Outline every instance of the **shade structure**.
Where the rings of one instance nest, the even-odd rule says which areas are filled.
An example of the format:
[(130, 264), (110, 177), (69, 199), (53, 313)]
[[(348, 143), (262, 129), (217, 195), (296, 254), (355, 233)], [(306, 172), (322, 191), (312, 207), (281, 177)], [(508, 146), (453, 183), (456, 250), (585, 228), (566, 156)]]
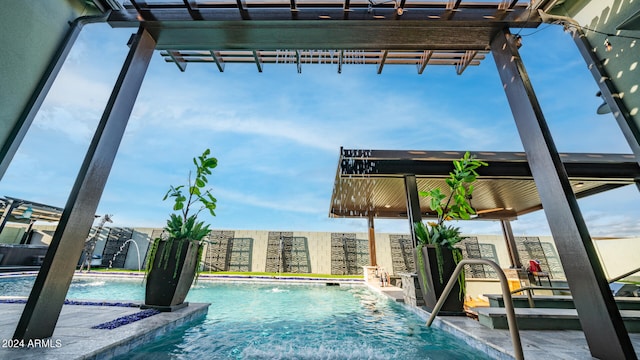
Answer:
[(11, 218), (6, 221), (13, 222), (18, 222), (27, 223), (30, 221), (41, 221), (58, 222), (64, 209), (57, 207), (31, 201), (7, 196), (4, 198), (0, 198), (0, 212), (6, 212), (10, 207), (11, 211), (5, 215)]
[(377, 66), (377, 72), (381, 73), (386, 65), (414, 65), (420, 75), (428, 65), (452, 65), (460, 75), (469, 67), (479, 65), (487, 53), (492, 39), (504, 28), (534, 28), (542, 24), (537, 9), (546, 9), (552, 1), (485, 0), (429, 1), (403, 0), (391, 1), (357, 0), (230, 0), (210, 1), (128, 0), (121, 6), (114, 6), (106, 21), (113, 27), (136, 27), (142, 22), (156, 42), (156, 47), (167, 62), (174, 63), (183, 72), (189, 63), (209, 63), (223, 73), (227, 64), (237, 63), (254, 64), (260, 73), (268, 64), (295, 64), (299, 73), (307, 64), (334, 64), (341, 73), (343, 65), (368, 64)]
[[(448, 187), (444, 180), (453, 169), (452, 161), (461, 158), (465, 151), (421, 151), (341, 149), (329, 211), (329, 217), (367, 217), (371, 215), (377, 218), (407, 218), (407, 208), (404, 175), (415, 175), (419, 192), (438, 187), (445, 191)], [(480, 168), (471, 203), (477, 213), (476, 219), (494, 220), (515, 219), (520, 216), (543, 208), (524, 152), (471, 152), (476, 158), (489, 163), (487, 167)], [(640, 178), (640, 169), (633, 154), (624, 154), (561, 153), (561, 157), (576, 197), (580, 198), (636, 183)], [(422, 197), (419, 202), (422, 217), (432, 217), (436, 214), (429, 208), (429, 199)]]

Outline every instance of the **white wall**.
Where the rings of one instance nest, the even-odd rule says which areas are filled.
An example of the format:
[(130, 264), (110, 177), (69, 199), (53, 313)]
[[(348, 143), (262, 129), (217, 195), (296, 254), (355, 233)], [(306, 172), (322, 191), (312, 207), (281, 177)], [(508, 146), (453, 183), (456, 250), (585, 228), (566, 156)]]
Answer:
[[(598, 253), (602, 260), (607, 277), (611, 278), (636, 268), (640, 267), (640, 238), (626, 238), (622, 239), (599, 239), (594, 241)], [(312, 273), (317, 274), (331, 274), (331, 232), (293, 232), (294, 237), (307, 237)], [(252, 264), (252, 272), (264, 272), (266, 267), (266, 256), (269, 230), (236, 230), (235, 237), (253, 239)], [(377, 261), (378, 266), (382, 267), (388, 272), (393, 274), (390, 241), (390, 233), (375, 233)], [(479, 243), (491, 244), (495, 246), (499, 264), (503, 268), (509, 268), (510, 262), (505, 241), (501, 235), (474, 235), (466, 234), (470, 236), (476, 236)], [(153, 228), (135, 228), (132, 237), (139, 249), (141, 264), (143, 263)], [(34, 244), (49, 244), (51, 236), (43, 232), (43, 230), (53, 231), (56, 226), (35, 226)], [(138, 269), (137, 252), (134, 245), (130, 245), (127, 257), (125, 261), (125, 267), (131, 269)], [(484, 286), (500, 286), (493, 280), (485, 281), (474, 279), (469, 282), (470, 293), (475, 293), (475, 289)], [(96, 245), (95, 254), (101, 254), (105, 244), (104, 240), (109, 230), (105, 227)], [(549, 236), (539, 236), (540, 242), (548, 242), (555, 246), (553, 239)], [(368, 233), (356, 233), (356, 239), (368, 239)], [(636, 274), (631, 279), (640, 280), (640, 274)]]
[(236, 230), (234, 236), (237, 238), (253, 238), (252, 260), (251, 269), (254, 272), (266, 272), (266, 256), (268, 240), (268, 231), (257, 231), (253, 230), (249, 231), (243, 230)]
[(293, 237), (306, 237), (309, 251), (310, 263), (312, 273), (321, 274), (331, 274), (331, 233), (325, 232), (293, 232)]
[[(594, 241), (595, 246), (601, 260), (607, 278), (613, 278), (640, 267), (640, 238), (634, 238), (612, 239), (599, 239)], [(637, 273), (628, 278), (629, 280), (640, 281), (640, 273)]]
[(50, 245), (52, 237), (51, 235), (40, 230), (35, 230), (32, 232), (31, 241), (30, 245)]

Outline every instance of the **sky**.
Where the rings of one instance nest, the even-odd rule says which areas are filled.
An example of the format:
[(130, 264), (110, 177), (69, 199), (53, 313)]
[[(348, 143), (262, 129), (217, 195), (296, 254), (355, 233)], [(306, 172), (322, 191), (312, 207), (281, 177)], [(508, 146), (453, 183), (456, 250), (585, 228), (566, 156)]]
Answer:
[[(189, 64), (185, 72), (164, 61), (157, 50), (154, 54), (96, 214), (113, 214), (114, 226), (143, 227), (164, 227), (173, 204), (162, 200), (170, 185), (184, 184), (192, 167), (192, 159), (209, 147), (219, 162), (209, 181), (218, 205), (216, 218), (201, 215), (214, 229), (295, 231), (367, 232), (367, 219), (329, 219), (329, 204), (341, 147), (359, 149), (420, 150), (523, 151), (522, 145), (491, 54), (478, 67), (470, 67), (459, 77), (454, 67), (428, 66), (421, 76), (413, 66), (387, 65), (379, 76), (375, 65), (345, 65), (340, 75), (336, 65), (304, 65), (299, 75), (295, 64), (265, 65), (262, 74), (251, 64), (228, 64), (221, 74), (213, 64)], [(85, 26), (11, 164), (0, 183), (0, 194), (60, 207), (64, 207), (92, 137), (129, 48), (125, 45), (134, 29), (113, 29), (104, 23)], [(520, 51), (559, 152), (631, 153), (630, 149), (612, 115), (596, 115), (596, 109), (602, 102), (595, 94), (599, 90), (570, 37), (557, 25), (544, 25), (537, 29), (522, 29), (523, 45)], [(633, 185), (577, 201), (592, 236), (640, 236), (638, 190)], [(551, 234), (542, 211), (520, 217), (511, 224), (516, 236)], [(469, 221), (456, 224), (467, 234), (502, 234), (498, 222)], [(376, 220), (377, 232), (408, 233), (408, 220)]]

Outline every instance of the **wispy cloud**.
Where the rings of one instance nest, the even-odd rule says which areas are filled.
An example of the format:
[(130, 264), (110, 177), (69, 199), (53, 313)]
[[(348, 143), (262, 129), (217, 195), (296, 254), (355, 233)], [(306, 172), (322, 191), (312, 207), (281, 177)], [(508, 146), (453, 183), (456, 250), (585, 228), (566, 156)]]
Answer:
[[(336, 231), (367, 231), (365, 219), (329, 219), (327, 213), (340, 145), (348, 148), (518, 151), (523, 149), (506, 98), (490, 56), (481, 66), (468, 69), (462, 77), (449, 67), (431, 67), (420, 77), (413, 68), (388, 66), (381, 75), (375, 75), (375, 66), (347, 66), (339, 76), (334, 66), (303, 66), (303, 74), (297, 74), (294, 67), (268, 65), (260, 75), (251, 66), (231, 64), (222, 74), (209, 64), (191, 64), (183, 74), (154, 54), (98, 210), (115, 214), (115, 220), (124, 225), (162, 226), (171, 206), (160, 199), (170, 184), (183, 183), (192, 157), (211, 147), (220, 161), (211, 181), (220, 205), (215, 227)], [(15, 159), (0, 185), (0, 195), (21, 196), (44, 203), (64, 204), (126, 54), (126, 41), (132, 29), (114, 29), (99, 25), (86, 27)], [(548, 30), (527, 38), (521, 51), (560, 151), (591, 149), (622, 149), (625, 144), (614, 122), (594, 116), (584, 102), (597, 104), (592, 76), (569, 49), (570, 39), (559, 30)], [(640, 234), (636, 193), (610, 192), (607, 200), (580, 201), (592, 235), (635, 235)], [(516, 235), (545, 235), (549, 232), (543, 212), (522, 216), (512, 225)], [(408, 233), (408, 220), (377, 220), (378, 232)], [(502, 233), (498, 223), (472, 222), (461, 224), (464, 232)], [(559, 77), (569, 78), (567, 87), (557, 85)], [(550, 43), (566, 44), (547, 52)], [(626, 200), (613, 205), (613, 198)]]
[(609, 237), (640, 236), (640, 223), (638, 222), (636, 217), (624, 214), (616, 214), (590, 213), (586, 219), (590, 232), (591, 236), (605, 236)]
[(322, 199), (303, 194), (291, 195), (285, 197), (271, 196), (263, 193), (262, 196), (253, 195), (249, 193), (250, 189), (245, 192), (236, 191), (223, 188), (217, 188), (216, 192), (219, 202), (226, 201), (226, 202), (243, 204), (267, 210), (276, 210), (295, 213), (315, 214), (324, 213), (323, 209), (328, 207), (328, 203)]
[(64, 107), (78, 111), (89, 111), (93, 113), (102, 114), (114, 84), (102, 78), (92, 78), (93, 71), (81, 72), (73, 72), (68, 70), (58, 76), (60, 76), (60, 81), (56, 81), (45, 101), (52, 106), (57, 107)]
[[(64, 136), (68, 141), (79, 143), (88, 143), (92, 138), (96, 128), (97, 123), (94, 116), (94, 121), (83, 121), (81, 114), (82, 110), (71, 107), (58, 107), (52, 106), (44, 109), (38, 113), (37, 118), (34, 122), (35, 126), (49, 132), (58, 132)], [(87, 118), (86, 112), (83, 119)], [(87, 117), (91, 120), (91, 115)]]

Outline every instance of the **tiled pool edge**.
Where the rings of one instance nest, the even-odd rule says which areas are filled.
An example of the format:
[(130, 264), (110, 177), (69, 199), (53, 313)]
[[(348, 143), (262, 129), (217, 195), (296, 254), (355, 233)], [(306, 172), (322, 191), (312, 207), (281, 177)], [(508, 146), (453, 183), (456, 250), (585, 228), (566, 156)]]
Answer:
[[(478, 337), (474, 334), (454, 324), (447, 320), (447, 317), (441, 317), (435, 319), (431, 326), (433, 326), (447, 332), (448, 333), (463, 341), (468, 345), (477, 350), (497, 360), (513, 360), (514, 356), (509, 353), (509, 350), (487, 342)], [(425, 321), (429, 319), (430, 313), (422, 310), (426, 314)], [(464, 319), (468, 321), (476, 321), (469, 319)], [(476, 324), (481, 327), (480, 323)]]
[[(475, 349), (496, 360), (513, 360), (514, 358), (509, 349), (505, 349), (485, 341), (468, 331), (447, 320), (452, 317), (440, 316), (433, 320), (432, 326), (448, 333)], [(373, 291), (389, 298), (393, 301), (399, 304), (418, 316), (426, 322), (431, 314), (424, 309), (409, 305), (397, 299), (389, 293), (384, 291), (376, 286), (367, 283), (366, 285)], [(452, 318), (460, 320), (474, 321), (465, 317), (454, 317)], [(477, 321), (477, 327), (483, 327)]]
[[(338, 277), (289, 276), (257, 275), (240, 275), (208, 273), (199, 274), (199, 279), (204, 280), (249, 280), (253, 281), (258, 280), (289, 281), (297, 281), (314, 283), (319, 282), (331, 282), (354, 283), (364, 283), (364, 277), (350, 277), (346, 278)], [(141, 272), (131, 271), (115, 271), (111, 272), (107, 271), (75, 271), (74, 277), (101, 277), (124, 278), (143, 278), (145, 274)], [(16, 272), (8, 272), (0, 273), (0, 278), (6, 278), (32, 276), (36, 276), (39, 271), (20, 271)]]
[[(97, 360), (110, 359), (130, 352), (135, 348), (150, 342), (184, 324), (201, 319), (205, 318), (208, 311), (209, 303), (188, 303), (190, 305), (175, 312), (165, 312), (139, 321), (137, 326), (146, 328), (133, 334), (110, 345), (79, 357), (76, 359)], [(117, 330), (104, 330), (107, 331), (119, 331)], [(125, 326), (133, 326), (131, 323)]]
[[(231, 282), (244, 283), (248, 282), (257, 283), (276, 283), (299, 284), (315, 284), (324, 285), (327, 283), (337, 283), (341, 285), (355, 284), (360, 285), (364, 284), (364, 278), (342, 278), (320, 277), (273, 276), (267, 275), (237, 275), (215, 274), (200, 274), (197, 281)], [(134, 272), (76, 272), (73, 277), (97, 277), (120, 278), (143, 278), (145, 274)], [(30, 275), (26, 273), (21, 276), (27, 276)]]
[[(453, 317), (441, 316), (435, 318), (432, 324), (433, 327), (440, 329), (454, 336), (473, 348), (497, 360), (512, 360), (515, 358), (509, 352), (508, 350), (487, 342), (483, 340), (471, 332), (456, 325), (447, 319), (452, 318), (456, 320), (466, 321), (470, 323), (475, 321), (464, 317)], [(420, 317), (426, 322), (432, 314), (423, 309), (407, 305), (408, 304), (401, 304)], [(482, 327), (483, 326), (476, 322), (478, 327)]]

